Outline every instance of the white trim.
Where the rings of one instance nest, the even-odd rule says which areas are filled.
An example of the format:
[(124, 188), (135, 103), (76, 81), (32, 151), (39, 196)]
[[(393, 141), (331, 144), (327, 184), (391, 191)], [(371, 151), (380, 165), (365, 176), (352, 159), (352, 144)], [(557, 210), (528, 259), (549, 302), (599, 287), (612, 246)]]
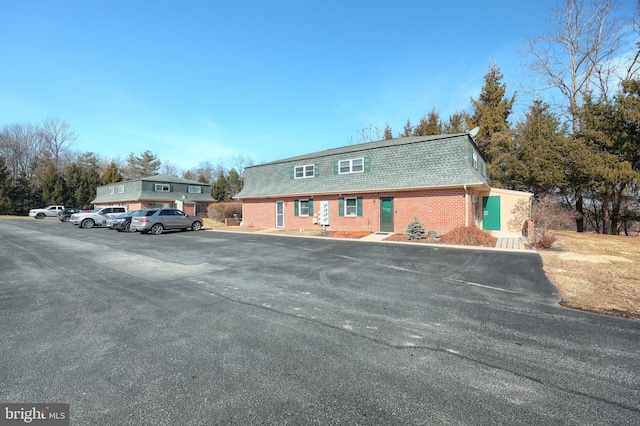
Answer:
[[(364, 172), (364, 157), (358, 157), (360, 158), (355, 158), (343, 160), (339, 160), (338, 163), (338, 174), (342, 175), (343, 174), (361, 173)], [(360, 165), (361, 169), (359, 170), (353, 170), (354, 165), (353, 164), (354, 161), (358, 161), (359, 159), (361, 163)], [(343, 162), (348, 162), (349, 164), (349, 171), (347, 171), (343, 172), (341, 163), (345, 163)]]
[[(357, 202), (358, 197), (344, 197), (344, 217), (357, 217), (358, 215), (358, 200)], [(348, 206), (347, 204), (347, 200), (354, 200), (355, 202), (354, 206), (352, 206), (355, 210), (354, 209), (354, 214), (348, 214), (347, 211)]]
[[(299, 166), (294, 166), (294, 179), (299, 179), (310, 178), (315, 177), (315, 164), (307, 164)], [(302, 168), (302, 176), (298, 176), (297, 170)], [(307, 168), (311, 166), (311, 173), (309, 176), (307, 173)]]

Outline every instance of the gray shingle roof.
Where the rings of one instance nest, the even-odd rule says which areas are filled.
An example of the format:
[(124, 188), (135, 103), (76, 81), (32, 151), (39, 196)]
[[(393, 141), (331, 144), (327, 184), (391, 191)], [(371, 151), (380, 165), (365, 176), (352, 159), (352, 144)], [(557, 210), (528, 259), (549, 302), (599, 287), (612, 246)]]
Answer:
[[(468, 134), (400, 138), (341, 147), (284, 159), (246, 168), (244, 174), (245, 184), (243, 189), (236, 198), (251, 198), (296, 195), (305, 195), (337, 193), (372, 192), (376, 191), (427, 188), (464, 185), (488, 186), (483, 159), (473, 141)], [(336, 174), (335, 169), (338, 161), (364, 157), (369, 166), (369, 170), (361, 173), (343, 174)], [(292, 179), (292, 168), (313, 163), (316, 170), (316, 177)], [(474, 152), (477, 159), (477, 170), (474, 166)]]
[[(91, 203), (117, 203), (131, 201), (173, 201), (182, 199), (183, 194), (190, 202), (205, 203), (214, 202), (215, 200), (211, 195), (211, 185), (191, 180), (179, 178), (167, 175), (156, 175), (143, 178), (119, 182), (98, 187), (96, 197)], [(155, 191), (155, 184), (169, 184), (171, 189), (169, 192)], [(188, 186), (197, 186), (202, 188), (201, 193), (192, 193), (188, 192)], [(113, 188), (113, 193), (109, 194), (110, 188)], [(123, 192), (120, 191), (122, 187)]]

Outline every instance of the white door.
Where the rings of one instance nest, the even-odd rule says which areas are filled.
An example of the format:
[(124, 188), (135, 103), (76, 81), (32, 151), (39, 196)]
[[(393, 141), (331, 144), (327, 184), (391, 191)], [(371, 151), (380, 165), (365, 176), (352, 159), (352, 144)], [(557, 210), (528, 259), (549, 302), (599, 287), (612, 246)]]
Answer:
[(284, 227), (284, 201), (277, 201), (276, 204), (276, 227), (280, 228)]

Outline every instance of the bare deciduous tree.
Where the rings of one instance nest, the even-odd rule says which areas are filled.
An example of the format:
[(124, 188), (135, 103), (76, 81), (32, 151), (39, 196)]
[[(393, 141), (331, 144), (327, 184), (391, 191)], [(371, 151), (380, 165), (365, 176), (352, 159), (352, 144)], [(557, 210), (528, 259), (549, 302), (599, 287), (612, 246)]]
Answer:
[(619, 71), (621, 50), (623, 36), (630, 30), (630, 20), (624, 16), (613, 16), (616, 6), (613, 0), (563, 0), (562, 5), (552, 10), (552, 22), (554, 26), (548, 35), (530, 39), (527, 44), (527, 54), (534, 58), (529, 67), (536, 75), (541, 77), (546, 85), (545, 89), (558, 89), (562, 96), (561, 106), (565, 110), (574, 134), (580, 130), (579, 113), (585, 94), (597, 91), (600, 96), (609, 96), (609, 85), (613, 76)]
[(43, 148), (51, 155), (52, 161), (58, 170), (60, 167), (60, 158), (63, 153), (68, 150), (73, 143), (78, 137), (76, 133), (67, 122), (57, 117), (52, 117), (44, 118), (41, 128), (42, 139), (44, 144)]

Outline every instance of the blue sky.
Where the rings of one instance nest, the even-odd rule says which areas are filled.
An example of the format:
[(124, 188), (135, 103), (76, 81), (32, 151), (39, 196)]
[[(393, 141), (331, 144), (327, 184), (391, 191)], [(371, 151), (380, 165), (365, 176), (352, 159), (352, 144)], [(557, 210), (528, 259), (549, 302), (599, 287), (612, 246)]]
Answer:
[(241, 155), (260, 163), (348, 144), (350, 138), (357, 139), (363, 127), (391, 125), (394, 135), (400, 133), (408, 117), (414, 124), (434, 107), (443, 118), (469, 107), (471, 97), (477, 98), (490, 63), (498, 64), (511, 93), (517, 89), (524, 59), (518, 52), (526, 38), (545, 34), (549, 11), (559, 0), (524, 2), (509, 0), (440, 2), (418, 1), (240, 1), (121, 1), (117, 0), (49, 1), (3, 0), (0, 4), (0, 45), (3, 49), (0, 70), (0, 126), (15, 123), (40, 123), (46, 116), (57, 116), (69, 123), (79, 136), (72, 149), (93, 152), (108, 158), (123, 158), (149, 149), (162, 160), (187, 170), (206, 160), (219, 164)]

